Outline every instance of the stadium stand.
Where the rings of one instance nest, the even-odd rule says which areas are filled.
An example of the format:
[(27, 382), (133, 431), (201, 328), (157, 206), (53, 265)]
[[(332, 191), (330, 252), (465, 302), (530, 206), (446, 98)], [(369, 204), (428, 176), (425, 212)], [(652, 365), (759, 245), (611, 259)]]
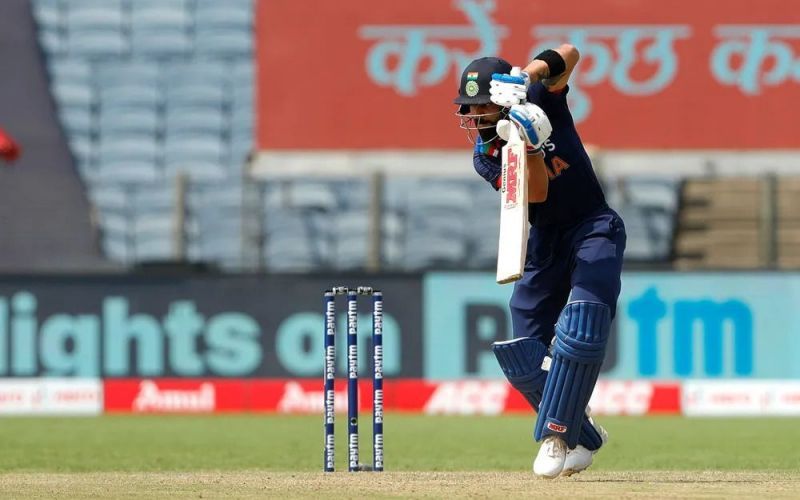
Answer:
[[(496, 263), (499, 226), (497, 194), (478, 179), (470, 177), (445, 177), (432, 180), (390, 174), (384, 179), (380, 231), (381, 265), (388, 269), (420, 270), (427, 269), (491, 269)], [(286, 177), (265, 183), (262, 194), (264, 258), (264, 267), (277, 270), (306, 270), (324, 267), (343, 269), (362, 269), (368, 260), (370, 240), (369, 187), (366, 180), (326, 178), (305, 179)], [(625, 218), (628, 237), (628, 261), (644, 263), (668, 262), (672, 254), (672, 244), (678, 208), (679, 183), (673, 179), (654, 177), (616, 179), (605, 187), (610, 202)], [(299, 254), (290, 256), (292, 245), (305, 247)]]
[[(253, 0), (230, 0), (223, 3), (209, 0), (34, 0), (33, 11), (39, 27), (39, 40), (47, 56), (51, 87), (76, 163), (98, 209), (105, 252), (120, 263), (175, 258), (176, 225), (157, 221), (170, 221), (174, 208), (170, 203), (135, 202), (139, 192), (172, 192), (175, 175), (188, 175), (190, 191), (202, 192), (207, 199), (224, 200), (219, 208), (190, 204), (187, 225), (196, 229), (183, 228), (190, 259), (221, 261), (222, 265), (240, 265), (242, 198), (227, 194), (241, 189), (241, 165), (252, 147), (253, 123), (253, 80), (252, 56)], [(121, 211), (106, 204), (114, 192), (126, 192), (131, 204)], [(118, 217), (130, 218), (129, 223), (111, 225)], [(191, 201), (202, 196), (192, 193)], [(233, 218), (222, 220), (220, 213)]]
[(626, 257), (627, 261), (650, 262), (663, 262), (671, 259), (673, 238), (678, 208), (679, 183), (673, 179), (645, 176), (616, 179), (612, 182), (606, 182), (605, 189), (608, 202), (622, 217), (625, 223), (627, 235)]

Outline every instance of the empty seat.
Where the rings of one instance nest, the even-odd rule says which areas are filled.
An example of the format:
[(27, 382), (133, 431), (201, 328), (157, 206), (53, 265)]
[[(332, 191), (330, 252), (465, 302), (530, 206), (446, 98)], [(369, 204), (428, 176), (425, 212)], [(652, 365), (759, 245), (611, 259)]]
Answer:
[(111, 210), (124, 211), (130, 208), (130, 202), (129, 200), (130, 190), (123, 185), (117, 182), (103, 183), (99, 182), (92, 185), (89, 192), (89, 196), (93, 204), (102, 210)]
[(70, 150), (75, 157), (75, 158), (79, 163), (79, 168), (88, 166), (91, 163), (93, 155), (93, 147), (91, 139), (87, 136), (75, 134), (69, 131), (70, 135), (69, 140), (69, 144)]
[(244, 164), (253, 149), (253, 138), (248, 136), (238, 136), (233, 138), (230, 145), (230, 151), (229, 162), (232, 168), (235, 168)]
[(241, 207), (243, 202), (243, 191), (244, 187), (240, 184), (232, 183), (221, 184), (217, 183), (191, 183), (187, 200), (190, 207), (209, 207), (213, 209), (217, 209), (221, 207)]
[(170, 105), (175, 108), (188, 107), (220, 108), (227, 102), (227, 96), (225, 90), (221, 84), (212, 82), (208, 83), (200, 82), (176, 82), (168, 85), (166, 93), (166, 98)]
[(206, 136), (198, 135), (199, 136), (178, 137), (172, 138), (168, 136), (165, 145), (164, 163), (168, 174), (172, 175), (182, 172), (188, 175), (192, 179), (223, 179), (226, 175), (226, 171), (222, 165), (223, 147), (221, 140), (218, 136), (210, 135)]
[(471, 207), (473, 198), (471, 186), (470, 185), (455, 179), (447, 179), (445, 180), (436, 180), (422, 183), (410, 193), (410, 202), (413, 206), (418, 207), (422, 210), (448, 210), (463, 214)]
[(641, 178), (633, 177), (626, 180), (626, 198), (628, 202), (641, 206), (647, 206), (660, 207), (667, 211), (674, 212), (677, 210), (678, 197), (678, 186), (676, 181), (670, 179), (650, 178)]
[(223, 4), (216, 2), (199, 2), (196, 8), (195, 19), (195, 23), (198, 29), (219, 28), (229, 28), (247, 31), (252, 29), (253, 19), (253, 7), (250, 2), (230, 1)]
[(65, 53), (67, 49), (66, 39), (65, 38), (62, 31), (51, 29), (40, 29), (37, 34), (37, 38), (41, 47), (49, 54), (52, 56), (59, 56)]
[(155, 109), (145, 108), (136, 109), (133, 108), (125, 110), (104, 110), (100, 116), (99, 125), (102, 134), (107, 135), (124, 135), (129, 134), (133, 135), (137, 134), (155, 136), (160, 130), (159, 117)]
[(189, 258), (193, 261), (209, 261), (224, 263), (235, 263), (241, 260), (242, 254), (242, 246), (240, 238), (220, 237), (213, 233), (207, 232), (203, 232), (197, 238), (191, 239), (188, 243), (188, 252)]
[(50, 30), (57, 31), (63, 29), (63, 25), (64, 21), (61, 9), (61, 3), (53, 0), (37, 0), (33, 2), (33, 13), (40, 30)]
[(113, 233), (106, 234), (104, 233), (101, 240), (101, 244), (103, 252), (108, 258), (114, 261), (122, 263), (127, 263), (133, 261), (133, 255), (132, 246), (124, 235)]
[(87, 136), (92, 132), (93, 126), (93, 116), (90, 108), (85, 106), (65, 106), (60, 109), (59, 114), (62, 124), (66, 128), (69, 135)]
[(185, 30), (189, 28), (191, 21), (188, 10), (185, 6), (179, 3), (159, 2), (142, 2), (138, 0), (131, 3), (131, 29), (135, 32), (140, 29), (165, 29)]
[(149, 107), (154, 108), (159, 106), (162, 97), (158, 88), (150, 86), (141, 86), (134, 83), (128, 85), (108, 88), (100, 88), (100, 98), (101, 106), (107, 108)]
[(290, 203), (295, 207), (307, 209), (313, 209), (331, 211), (336, 209), (339, 205), (339, 201), (334, 191), (329, 184), (322, 182), (303, 182), (298, 180), (290, 184), (289, 189), (289, 193)]
[(432, 268), (455, 268), (464, 265), (466, 258), (466, 241), (434, 233), (410, 232), (409, 236), (406, 241), (404, 262), (406, 268), (418, 270)]
[(110, 176), (119, 180), (123, 179), (138, 182), (153, 181), (160, 175), (157, 168), (158, 156), (157, 145), (152, 141), (145, 138), (130, 138), (126, 139), (101, 140), (98, 163), (99, 173), (102, 177)]
[(70, 31), (67, 45), (69, 53), (78, 56), (101, 57), (120, 57), (128, 51), (128, 45), (126, 40), (121, 32), (116, 30), (84, 29), (75, 29)]
[(176, 259), (174, 247), (174, 239), (171, 237), (167, 237), (160, 235), (151, 235), (134, 240), (134, 252), (133, 253), (137, 262), (156, 261), (166, 261)]
[(76, 84), (88, 87), (92, 76), (91, 66), (85, 61), (66, 58), (52, 58), (49, 62), (49, 70), (52, 82)]
[(71, 81), (57, 81), (52, 88), (54, 94), (60, 106), (79, 106), (88, 107), (92, 105), (94, 97), (91, 87), (87, 84)]
[(195, 48), (198, 53), (221, 57), (230, 56), (245, 56), (250, 55), (252, 48), (252, 33), (250, 30), (225, 28), (219, 28), (215, 27), (206, 29), (197, 29), (195, 36)]
[(121, 28), (123, 23), (122, 4), (121, 0), (72, 0), (67, 3), (67, 13), (66, 20), (68, 29), (81, 28)]
[(74, 0), (67, 5), (66, 24), (68, 35), (69, 54), (89, 56), (119, 56), (127, 51), (127, 41), (123, 32), (122, 2), (113, 0), (79, 1)]
[(111, 210), (107, 210), (99, 213), (99, 224), (104, 234), (115, 234), (121, 236), (119, 237), (127, 238), (131, 230), (133, 223), (128, 214)]
[(113, 61), (107, 61), (98, 66), (95, 82), (99, 88), (105, 90), (113, 87), (140, 88), (144, 87), (151, 88), (157, 87), (160, 82), (160, 73), (158, 65), (151, 61), (127, 61), (121, 62)]
[(653, 260), (656, 254), (656, 249), (653, 241), (641, 234), (634, 234), (628, 236), (626, 244), (625, 257), (628, 260)]
[(189, 54), (192, 49), (192, 43), (188, 32), (184, 31), (161, 29), (140, 29), (132, 33), (131, 42), (131, 51), (136, 55), (143, 55), (157, 57), (161, 57), (180, 56)]
[(410, 195), (419, 185), (418, 179), (414, 178), (389, 176), (385, 179), (383, 194), (383, 202), (385, 207), (397, 211), (404, 211), (408, 209)]
[(230, 132), (231, 140), (234, 141), (239, 140), (252, 142), (254, 135), (254, 128), (253, 117), (251, 116), (244, 117), (240, 115), (233, 115), (230, 124)]
[(186, 86), (199, 85), (220, 87), (224, 86), (228, 79), (229, 66), (223, 62), (215, 61), (201, 60), (178, 64), (172, 64), (167, 67), (165, 75), (167, 84), (171, 87), (182, 87)]
[(176, 208), (176, 191), (174, 187), (165, 183), (158, 183), (154, 184), (145, 184), (139, 185), (137, 189), (131, 192), (130, 197), (130, 203), (134, 210), (140, 214), (153, 213), (159, 213), (169, 217)]
[(264, 225), (264, 257), (266, 266), (273, 270), (307, 270), (322, 264), (322, 255), (329, 247), (324, 244), (327, 236), (324, 225), (301, 210), (272, 210), (265, 214)]
[(312, 245), (309, 239), (300, 236), (292, 238), (284, 238), (273, 240), (268, 240), (265, 245), (264, 252), (265, 266), (269, 269), (275, 271), (306, 271), (311, 269), (320, 265), (319, 260), (311, 249)]
[(223, 133), (225, 122), (224, 115), (221, 109), (210, 108), (182, 109), (178, 109), (168, 108), (166, 116), (166, 130), (168, 135), (184, 135), (195, 133), (210, 135), (219, 136)]
[(338, 212), (333, 216), (334, 226), (331, 233), (333, 237), (332, 251), (333, 255), (331, 263), (336, 269), (353, 269), (365, 267), (368, 259), (370, 231), (370, 215), (365, 211), (353, 211)]
[(187, 9), (183, 6), (178, 4), (158, 4), (134, 2), (132, 6), (131, 19), (131, 45), (133, 53), (152, 56), (168, 56), (189, 54), (192, 49), (192, 43), (189, 34), (190, 20)]

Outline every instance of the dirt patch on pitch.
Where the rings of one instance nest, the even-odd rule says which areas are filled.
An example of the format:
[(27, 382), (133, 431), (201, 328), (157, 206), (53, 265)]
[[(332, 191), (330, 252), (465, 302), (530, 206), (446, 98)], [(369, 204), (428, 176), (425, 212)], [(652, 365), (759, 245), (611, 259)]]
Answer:
[(721, 472), (588, 472), (569, 478), (548, 481), (536, 479), (526, 473), (490, 472), (432, 472), (336, 473), (332, 474), (252, 471), (248, 472), (130, 473), (17, 473), (0, 475), (0, 496), (18, 498), (103, 498), (128, 496), (138, 498), (224, 498), (319, 498), (323, 495), (339, 498), (410, 498), (501, 498), (545, 495), (549, 498), (604, 497), (612, 498), (642, 496), (657, 498), (722, 498), (739, 497), (796, 498), (800, 489), (800, 473)]

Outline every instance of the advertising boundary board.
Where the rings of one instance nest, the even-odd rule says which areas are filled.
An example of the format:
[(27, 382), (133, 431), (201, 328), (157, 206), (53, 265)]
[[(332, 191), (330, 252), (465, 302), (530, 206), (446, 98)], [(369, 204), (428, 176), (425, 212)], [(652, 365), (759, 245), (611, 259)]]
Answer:
[[(676, 0), (660, 3), (611, 0), (563, 0), (555, 10), (547, 0), (465, 0), (432, 2), (423, 0), (383, 3), (379, 10), (368, 0), (348, 0), (318, 3), (310, 13), (304, 3), (291, 0), (259, 0), (256, 7), (257, 147), (267, 151), (306, 150), (330, 151), (367, 150), (470, 149), (455, 117), (452, 101), (459, 90), (461, 72), (473, 58), (498, 55), (521, 67), (543, 50), (571, 42), (581, 53), (581, 60), (571, 77), (567, 99), (583, 141), (607, 149), (754, 149), (796, 148), (794, 107), (784, 105), (798, 100), (796, 66), (800, 57), (800, 12), (781, 0), (762, 0), (756, 10), (748, 0)], [(314, 61), (315, 78), (275, 78), (277, 74), (305, 74), (308, 61)], [(358, 96), (352, 106), (331, 105), (331, 97)], [(300, 101), (315, 111), (313, 121), (295, 110)], [(375, 109), (388, 118), (375, 126)], [(294, 19), (302, 19), (302, 29), (298, 29)]]
[[(302, 378), (322, 376), (324, 312), (322, 290), (334, 284), (368, 284), (384, 290), (384, 370), (387, 378), (442, 380), (502, 378), (490, 345), (512, 335), (507, 301), (514, 287), (496, 285), (491, 272), (436, 272), (404, 275), (118, 275), (0, 276), (0, 378), (54, 377), (101, 378)], [(794, 306), (800, 302), (800, 272), (708, 273), (624, 272), (622, 289), (601, 375), (604, 380), (672, 380), (695, 379), (800, 380), (800, 315)], [(371, 308), (367, 297), (361, 299), (358, 318), (360, 374), (369, 371)], [(342, 374), (346, 367), (346, 309), (343, 299), (337, 305), (336, 369)]]

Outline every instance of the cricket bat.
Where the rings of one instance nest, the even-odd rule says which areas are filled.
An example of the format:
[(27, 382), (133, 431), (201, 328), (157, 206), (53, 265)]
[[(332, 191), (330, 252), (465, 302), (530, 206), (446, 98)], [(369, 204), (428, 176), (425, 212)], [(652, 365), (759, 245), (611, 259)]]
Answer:
[(509, 126), (509, 140), (502, 150), (501, 204), (500, 225), (496, 280), (498, 284), (510, 283), (520, 279), (523, 275), (526, 254), (528, 233), (528, 176), (526, 143), (521, 139), (515, 123), (511, 122)]

